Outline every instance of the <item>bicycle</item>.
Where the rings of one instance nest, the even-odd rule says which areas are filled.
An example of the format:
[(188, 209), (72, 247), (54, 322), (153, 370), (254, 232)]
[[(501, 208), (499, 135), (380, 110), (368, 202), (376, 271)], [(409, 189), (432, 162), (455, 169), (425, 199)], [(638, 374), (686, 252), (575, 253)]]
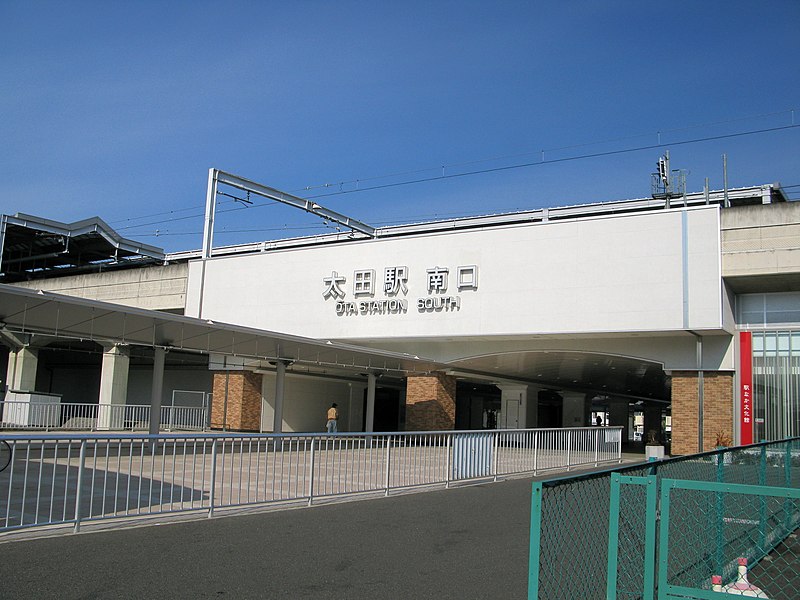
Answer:
[(5, 440), (0, 440), (0, 473), (7, 468), (11, 462), (13, 454), (12, 449), (8, 442)]

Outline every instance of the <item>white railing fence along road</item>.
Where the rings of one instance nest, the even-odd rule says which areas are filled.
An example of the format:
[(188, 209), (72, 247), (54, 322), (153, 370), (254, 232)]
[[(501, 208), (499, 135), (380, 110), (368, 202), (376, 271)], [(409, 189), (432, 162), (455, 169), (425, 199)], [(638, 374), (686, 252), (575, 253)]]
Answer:
[(337, 434), (233, 434), (219, 433), (146, 435), (128, 434), (17, 434), (0, 436), (11, 451), (10, 464), (0, 473), (0, 531), (71, 523), (77, 532), (82, 522), (184, 511), (206, 511), (210, 517), (219, 509), (296, 501), (312, 503), (314, 499), (372, 492), (389, 494), (391, 490), (505, 476), (618, 462), (621, 458), (621, 427), (594, 428)]
[[(23, 429), (81, 431), (148, 431), (151, 407), (147, 405), (112, 405), (92, 403), (45, 403), (14, 401), (0, 402), (0, 429), (15, 430)], [(160, 408), (160, 421), (161, 429), (169, 431), (203, 431), (207, 428), (208, 412), (206, 406), (183, 406), (174, 404)]]

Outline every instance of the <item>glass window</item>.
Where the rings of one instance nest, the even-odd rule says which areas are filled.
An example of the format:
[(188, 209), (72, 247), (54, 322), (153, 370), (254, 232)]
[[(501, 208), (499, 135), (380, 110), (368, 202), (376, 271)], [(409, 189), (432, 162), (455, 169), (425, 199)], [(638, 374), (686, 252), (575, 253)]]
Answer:
[(737, 308), (737, 321), (740, 326), (760, 327), (770, 325), (800, 325), (800, 292), (788, 292), (784, 293), (758, 294), (745, 294), (737, 296), (736, 300)]
[(753, 393), (754, 439), (778, 440), (800, 435), (800, 331), (767, 331), (753, 333)]

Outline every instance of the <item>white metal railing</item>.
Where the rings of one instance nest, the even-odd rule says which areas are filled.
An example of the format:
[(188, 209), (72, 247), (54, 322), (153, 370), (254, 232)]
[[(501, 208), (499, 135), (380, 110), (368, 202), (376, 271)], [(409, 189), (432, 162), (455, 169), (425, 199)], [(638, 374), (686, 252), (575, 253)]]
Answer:
[[(111, 405), (92, 403), (46, 403), (11, 401), (0, 402), (0, 429), (41, 429), (48, 430), (91, 431), (101, 430), (124, 431), (149, 430), (151, 406), (147, 405)], [(162, 406), (160, 410), (160, 429), (167, 430), (204, 431), (207, 427), (207, 409), (203, 406)]]
[(0, 531), (67, 523), (77, 530), (84, 521), (184, 511), (206, 511), (211, 517), (216, 509), (290, 501), (312, 502), (316, 498), (372, 492), (387, 494), (394, 489), (436, 485), (448, 486), (454, 481), (497, 477), (621, 461), (621, 427), (598, 428), (338, 434), (163, 434), (155, 436), (137, 434), (17, 434), (0, 436), (12, 453), (8, 467), (0, 473)]

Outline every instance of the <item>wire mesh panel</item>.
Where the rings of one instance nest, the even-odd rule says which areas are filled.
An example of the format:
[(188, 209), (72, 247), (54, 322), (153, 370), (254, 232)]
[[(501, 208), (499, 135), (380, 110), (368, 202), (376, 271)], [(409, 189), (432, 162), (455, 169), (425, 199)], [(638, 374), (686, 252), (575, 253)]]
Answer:
[(797, 561), (798, 546), (795, 532), (800, 524), (800, 490), (793, 488), (683, 481), (664, 479), (662, 483), (661, 515), (662, 533), (660, 549), (659, 588), (666, 598), (698, 598), (696, 590), (712, 590), (715, 583), (730, 594), (773, 599), (797, 599), (800, 580), (800, 565)]
[[(606, 596), (607, 600), (653, 598), (653, 571), (655, 540), (655, 523), (647, 518), (655, 509), (657, 498), (656, 490), (657, 482), (655, 476), (643, 477), (622, 476), (618, 474), (612, 474), (610, 501), (609, 535), (608, 550), (609, 555), (607, 577)], [(622, 507), (633, 505), (647, 507), (646, 511), (622, 510)]]
[[(611, 471), (541, 482), (540, 514), (532, 522), (531, 538), (537, 540), (536, 562), (530, 564), (531, 580), (537, 583), (529, 589), (529, 597), (551, 600), (574, 598), (574, 581), (592, 581), (591, 585), (581, 586), (581, 598), (606, 598), (608, 580)], [(712, 570), (727, 578), (736, 571), (736, 560), (741, 553), (750, 559), (755, 571), (771, 560), (778, 547), (792, 548), (797, 507), (786, 500), (768, 500), (766, 496), (753, 501), (748, 517), (738, 514), (736, 501), (716, 494), (704, 494), (675, 508), (676, 519), (686, 519), (688, 532), (702, 532), (704, 544), (685, 540), (663, 551), (681, 556), (680, 564), (669, 567), (699, 585), (705, 584), (710, 592)], [(626, 476), (655, 476), (658, 486), (666, 479), (736, 485), (745, 484), (771, 489), (800, 487), (800, 439), (795, 439), (722, 450), (614, 470)], [(635, 486), (626, 486), (620, 491), (618, 557), (615, 592), (619, 598), (643, 598), (644, 572), (642, 560), (645, 508), (642, 491)], [(741, 546), (741, 539), (757, 539), (748, 553)], [(691, 524), (691, 518), (704, 518), (702, 527)]]
[[(539, 570), (539, 589), (532, 598), (549, 599), (570, 599), (575, 597), (575, 590), (571, 582), (592, 582), (591, 585), (581, 585), (581, 598), (602, 600), (606, 598), (610, 499), (610, 472), (597, 476), (583, 476), (545, 483), (542, 493), (540, 563), (531, 567)], [(628, 521), (634, 517), (626, 510), (621, 515), (621, 519), (627, 523), (625, 537), (630, 536), (632, 541), (624, 543), (635, 547), (636, 524)], [(625, 469), (626, 474), (647, 475), (647, 468)], [(633, 576), (626, 575), (622, 580), (628, 586), (635, 585), (630, 581)]]

